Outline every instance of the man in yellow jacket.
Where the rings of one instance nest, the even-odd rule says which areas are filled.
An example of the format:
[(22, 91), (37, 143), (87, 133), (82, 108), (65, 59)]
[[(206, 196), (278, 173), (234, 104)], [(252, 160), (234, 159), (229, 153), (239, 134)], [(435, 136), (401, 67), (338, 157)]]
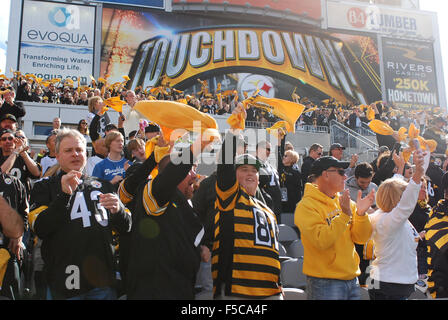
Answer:
[(313, 184), (306, 183), (303, 198), (297, 205), (295, 213), (295, 224), (299, 228), (304, 249), (304, 258), (303, 271), (307, 276), (307, 285), (306, 290), (308, 299), (315, 300), (321, 300), (340, 299), (345, 300), (360, 299), (360, 288), (357, 278), (360, 274), (359, 263), (360, 259), (355, 249), (354, 243), (364, 244), (371, 236), (372, 228), (367, 212), (368, 208), (373, 204), (375, 197), (374, 191), (368, 194), (364, 199), (359, 191), (356, 203), (350, 200), (349, 190), (345, 190), (344, 183), (347, 177), (344, 170), (349, 166), (349, 162), (342, 162), (331, 156), (318, 158), (311, 167), (311, 173), (315, 179)]

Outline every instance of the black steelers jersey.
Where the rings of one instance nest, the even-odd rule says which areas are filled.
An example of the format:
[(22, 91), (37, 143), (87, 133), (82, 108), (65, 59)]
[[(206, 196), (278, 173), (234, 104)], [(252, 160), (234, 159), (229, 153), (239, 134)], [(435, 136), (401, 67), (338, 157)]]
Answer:
[[(129, 259), (127, 291), (128, 299), (161, 299), (190, 300), (194, 299), (194, 284), (200, 261), (199, 247), (204, 231), (199, 219), (185, 196), (176, 186), (184, 179), (192, 168), (192, 164), (176, 164), (169, 162), (163, 170), (152, 179), (147, 178), (156, 165), (153, 154), (120, 184), (120, 194), (124, 202), (134, 201), (132, 214), (133, 220), (131, 247)], [(190, 149), (186, 148), (181, 152), (188, 152), (192, 158)]]
[[(30, 193), (30, 179), (37, 179), (40, 177), (32, 175), (30, 171), (28, 169), (25, 162), (21, 156), (18, 156), (15, 161), (10, 171), (9, 172), (10, 175), (16, 177), (22, 182), (25, 187), (27, 191), (27, 193)], [(9, 156), (2, 156), (4, 155), (0, 156), (0, 165), (4, 163), (8, 157)], [(40, 167), (41, 168), (40, 164), (36, 164)]]
[[(0, 173), (0, 195), (8, 202), (11, 207), (17, 211), (24, 221), (25, 230), (27, 228), (27, 224), (29, 208), (29, 204), (27, 198), (27, 194), (24, 186), (19, 179), (13, 176), (4, 173)], [(2, 228), (0, 224), (0, 246), (7, 246), (8, 239), (4, 237), (2, 233)]]
[(120, 233), (130, 232), (131, 218), (129, 212), (122, 204), (119, 212), (112, 214), (99, 203), (99, 194), (114, 193), (114, 188), (109, 182), (86, 176), (81, 176), (81, 182), (71, 196), (61, 191), (61, 177), (65, 172), (61, 172), (55, 176), (43, 179), (35, 183), (31, 193), (31, 211), (29, 217), (29, 222), (35, 233), (42, 241), (42, 255), (44, 262), (44, 269), (53, 297), (64, 299), (79, 295), (99, 287), (110, 287), (114, 285), (114, 281), (116, 269), (114, 259), (113, 231)]

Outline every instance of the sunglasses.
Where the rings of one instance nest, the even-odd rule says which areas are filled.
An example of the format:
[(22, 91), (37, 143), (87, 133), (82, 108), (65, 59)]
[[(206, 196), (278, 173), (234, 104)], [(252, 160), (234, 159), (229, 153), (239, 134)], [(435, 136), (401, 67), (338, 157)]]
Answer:
[(339, 175), (344, 176), (345, 174), (345, 170), (343, 169), (332, 169), (330, 170), (325, 170), (328, 172), (337, 172)]
[(13, 141), (14, 139), (14, 137), (3, 137), (2, 136), (1, 141), (8, 141), (6, 140), (10, 141)]

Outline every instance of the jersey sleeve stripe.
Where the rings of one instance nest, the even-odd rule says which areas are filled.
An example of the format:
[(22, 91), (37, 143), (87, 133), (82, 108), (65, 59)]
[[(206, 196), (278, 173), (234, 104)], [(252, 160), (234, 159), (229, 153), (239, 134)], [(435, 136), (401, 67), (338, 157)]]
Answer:
[(122, 181), (119, 186), (118, 191), (119, 197), (123, 204), (127, 204), (133, 200), (133, 195), (129, 194), (126, 190), (124, 185), (124, 181)]
[(427, 229), (431, 228), (435, 229), (439, 229), (444, 227), (448, 227), (448, 220), (445, 218), (440, 219), (436, 217), (434, 217), (426, 224), (425, 228)]
[(442, 250), (443, 247), (447, 245), (448, 239), (448, 229), (446, 230), (440, 230), (440, 233), (444, 235), (442, 236), (436, 241), (434, 243), (439, 250)]
[(30, 225), (33, 230), (34, 230), (34, 224), (36, 220), (40, 213), (48, 208), (48, 206), (41, 206), (31, 211), (28, 216)]
[(143, 195), (143, 202), (145, 210), (148, 215), (157, 216), (158, 216), (162, 215), (165, 211), (168, 205), (167, 203), (165, 206), (159, 206), (157, 202), (154, 198), (151, 191), (152, 187), (152, 184), (154, 180), (149, 181), (144, 188)]

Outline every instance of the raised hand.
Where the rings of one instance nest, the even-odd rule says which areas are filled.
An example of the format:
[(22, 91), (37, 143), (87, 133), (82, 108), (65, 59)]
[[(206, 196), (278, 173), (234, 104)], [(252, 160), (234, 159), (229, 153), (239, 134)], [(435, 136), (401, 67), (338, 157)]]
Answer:
[(352, 216), (351, 206), (350, 205), (351, 201), (350, 197), (350, 193), (348, 189), (346, 189), (339, 198), (339, 203), (341, 208), (343, 212), (349, 216)]
[(120, 209), (120, 203), (119, 199), (117, 195), (112, 193), (108, 193), (106, 194), (100, 194), (99, 197), (99, 201), (100, 203), (104, 208), (109, 210), (111, 214), (113, 214), (117, 213)]
[(82, 173), (78, 171), (73, 170), (68, 173), (62, 176), (61, 181), (61, 187), (63, 192), (70, 195), (75, 191), (77, 187), (81, 182), (80, 178), (81, 178)]
[(415, 166), (415, 169), (412, 177), (413, 181), (418, 184), (422, 181), (421, 180), (425, 173), (424, 163), (425, 161), (425, 157), (428, 153), (421, 151), (423, 150), (415, 150), (413, 154), (413, 162)]
[(359, 216), (363, 216), (372, 205), (374, 203), (375, 199), (375, 191), (373, 188), (371, 191), (366, 197), (362, 198), (362, 194), (361, 190), (358, 190), (357, 200), (356, 205), (357, 203), (357, 213)]

